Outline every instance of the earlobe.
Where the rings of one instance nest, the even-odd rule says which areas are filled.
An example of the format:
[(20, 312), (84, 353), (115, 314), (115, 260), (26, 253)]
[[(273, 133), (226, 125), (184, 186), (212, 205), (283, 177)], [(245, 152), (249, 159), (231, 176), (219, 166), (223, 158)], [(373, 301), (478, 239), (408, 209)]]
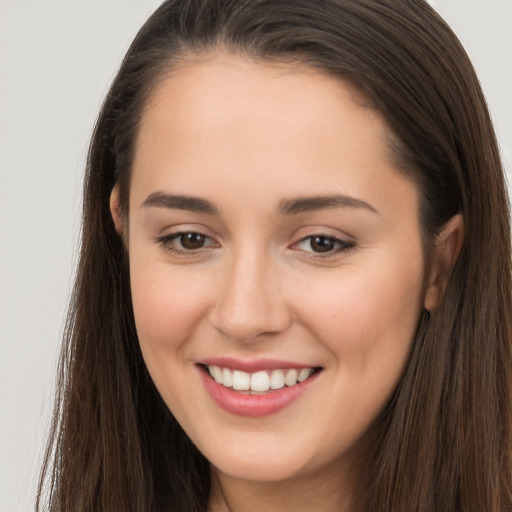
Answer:
[(436, 309), (442, 302), (447, 284), (452, 270), (460, 254), (464, 237), (464, 222), (462, 214), (458, 213), (447, 222), (436, 240), (433, 260), (426, 291), (424, 307), (429, 311)]
[(112, 190), (110, 196), (110, 210), (111, 214), (116, 230), (119, 235), (122, 235), (123, 231), (123, 223), (122, 216), (120, 208), (119, 199), (119, 186), (115, 185)]

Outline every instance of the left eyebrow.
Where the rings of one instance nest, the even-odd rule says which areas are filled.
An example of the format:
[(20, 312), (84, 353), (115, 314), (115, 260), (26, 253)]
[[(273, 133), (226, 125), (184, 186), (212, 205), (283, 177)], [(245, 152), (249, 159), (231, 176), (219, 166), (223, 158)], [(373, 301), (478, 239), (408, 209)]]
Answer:
[(342, 195), (320, 195), (322, 196), (301, 197), (294, 199), (289, 199), (281, 201), (279, 207), (279, 211), (285, 215), (290, 215), (313, 211), (317, 210), (339, 208), (360, 209), (364, 209), (376, 214), (380, 214), (377, 210), (367, 202), (350, 196)]

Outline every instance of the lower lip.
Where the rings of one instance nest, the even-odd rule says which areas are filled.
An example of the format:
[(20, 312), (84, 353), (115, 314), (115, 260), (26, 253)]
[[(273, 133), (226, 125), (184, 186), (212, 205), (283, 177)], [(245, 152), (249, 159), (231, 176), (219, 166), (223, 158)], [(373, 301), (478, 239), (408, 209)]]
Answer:
[(315, 373), (306, 380), (293, 386), (286, 387), (263, 394), (254, 395), (242, 393), (218, 384), (201, 366), (199, 370), (205, 387), (212, 398), (219, 406), (229, 413), (240, 416), (253, 417), (261, 417), (270, 415), (276, 413), (289, 405), (299, 398), (307, 389), (312, 382), (316, 379), (319, 373)]

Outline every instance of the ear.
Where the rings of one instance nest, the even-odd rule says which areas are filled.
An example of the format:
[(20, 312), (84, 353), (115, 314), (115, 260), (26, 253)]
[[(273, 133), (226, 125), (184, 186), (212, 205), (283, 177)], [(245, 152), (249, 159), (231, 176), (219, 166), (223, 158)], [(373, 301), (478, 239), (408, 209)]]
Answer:
[(112, 190), (110, 196), (110, 210), (111, 214), (116, 230), (119, 235), (122, 235), (123, 231), (123, 221), (120, 207), (119, 202), (119, 186), (115, 185)]
[(459, 213), (450, 219), (445, 225), (436, 240), (434, 255), (426, 290), (424, 308), (430, 311), (437, 308), (442, 302), (451, 271), (457, 260), (461, 250), (464, 237), (464, 223), (462, 214)]

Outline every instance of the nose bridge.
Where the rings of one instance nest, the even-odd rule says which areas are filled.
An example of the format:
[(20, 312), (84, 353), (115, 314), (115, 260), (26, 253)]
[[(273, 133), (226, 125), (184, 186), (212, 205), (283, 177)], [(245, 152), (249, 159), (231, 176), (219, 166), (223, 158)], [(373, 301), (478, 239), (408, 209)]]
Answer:
[(224, 264), (219, 281), (219, 289), (217, 295), (217, 299), (212, 311), (211, 318), (213, 325), (227, 336), (238, 341), (249, 341), (263, 334), (269, 334), (281, 332), (287, 327), (289, 320), (287, 308), (281, 294), (279, 270), (271, 254), (262, 247), (251, 244), (234, 251)]

